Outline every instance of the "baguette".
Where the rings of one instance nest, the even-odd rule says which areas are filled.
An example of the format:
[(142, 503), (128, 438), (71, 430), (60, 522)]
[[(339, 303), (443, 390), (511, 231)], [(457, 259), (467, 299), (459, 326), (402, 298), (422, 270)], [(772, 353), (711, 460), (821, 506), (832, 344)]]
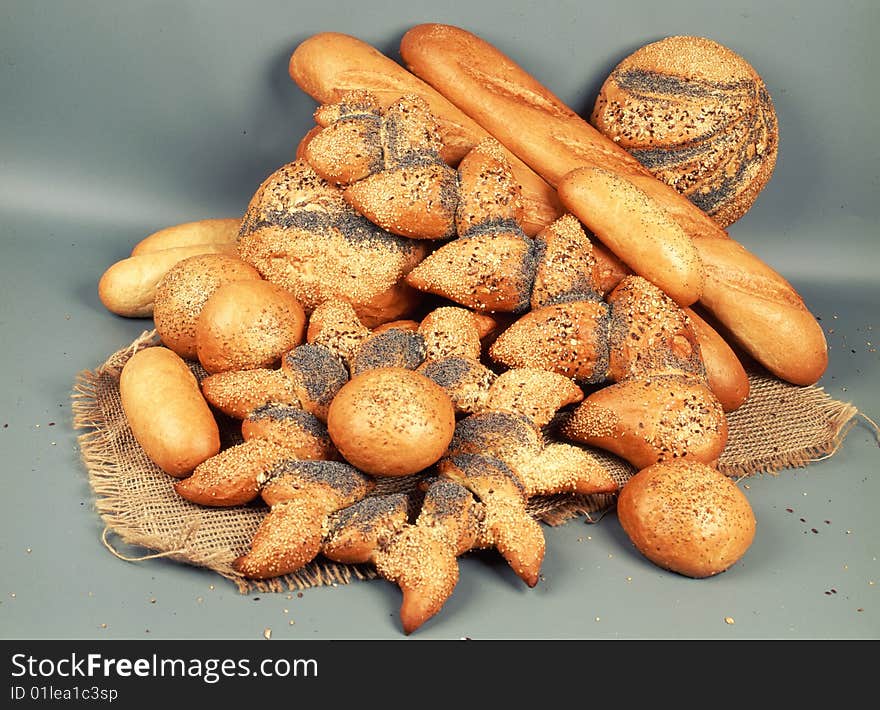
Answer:
[(119, 383), (122, 406), (133, 435), (149, 459), (167, 473), (175, 477), (185, 477), (204, 461), (218, 453), (220, 448), (219, 430), (210, 408), (201, 393), (197, 380), (183, 360), (169, 349), (162, 347), (148, 347), (134, 354), (123, 367)]
[(610, 170), (590, 167), (581, 167), (574, 170), (563, 178), (559, 186), (560, 197), (576, 217), (638, 274), (643, 275), (664, 291), (681, 306), (688, 306), (698, 300), (702, 291), (704, 278), (702, 262), (691, 238), (658, 204), (629, 180)]
[(184, 259), (205, 253), (223, 253), (235, 256), (235, 244), (201, 244), (182, 246), (143, 253), (118, 261), (106, 270), (99, 281), (98, 292), (100, 300), (107, 309), (120, 316), (139, 318), (152, 317), (157, 285), (171, 268)]
[(820, 379), (828, 364), (827, 344), (821, 327), (794, 288), (779, 274), (734, 240), (700, 239), (694, 241), (706, 269), (706, 280), (701, 302), (726, 329), (740, 346), (776, 376), (796, 385), (812, 385)]
[[(651, 176), (632, 156), (594, 129), (514, 62), (483, 40), (457, 27), (427, 24), (412, 28), (402, 38), (401, 54), (408, 67), (496, 137), (502, 143), (554, 186), (570, 172), (581, 167), (603, 168), (630, 182), (690, 236), (705, 270), (701, 301), (744, 349), (775, 375), (794, 384), (814, 384), (827, 367), (827, 348), (823, 332), (794, 289), (782, 277), (734, 241), (712, 219), (675, 190)], [(624, 244), (627, 234), (618, 235)]]
[(162, 229), (141, 240), (133, 249), (131, 255), (135, 256), (171, 248), (185, 247), (206, 244), (222, 245), (235, 244), (241, 223), (241, 218), (224, 218), (222, 219), (209, 219), (184, 223)]

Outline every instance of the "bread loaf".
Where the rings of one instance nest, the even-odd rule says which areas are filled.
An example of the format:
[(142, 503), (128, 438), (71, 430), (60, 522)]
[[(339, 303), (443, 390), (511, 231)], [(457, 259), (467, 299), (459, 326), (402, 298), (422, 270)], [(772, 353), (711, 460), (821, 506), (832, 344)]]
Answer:
[[(705, 269), (701, 302), (753, 357), (779, 377), (795, 384), (812, 384), (822, 375), (828, 363), (823, 331), (792, 287), (777, 273), (734, 241), (707, 215), (672, 188), (653, 177), (635, 158), (590, 126), (518, 65), (485, 41), (459, 28), (432, 24), (416, 26), (404, 35), (400, 51), (409, 68), (450, 100), (554, 186), (571, 171), (581, 167), (601, 168), (613, 172), (639, 189), (690, 236)], [(651, 272), (641, 274), (651, 280)]]
[(678, 190), (725, 228), (745, 214), (772, 174), (778, 150), (777, 117), (767, 88), (758, 74), (741, 56), (712, 40), (702, 37), (674, 36), (644, 46), (618, 64), (602, 86), (590, 120), (596, 128), (634, 156), (659, 179)]
[(210, 408), (201, 393), (197, 380), (183, 360), (170, 350), (163, 347), (148, 347), (134, 354), (123, 367), (119, 383), (122, 406), (132, 433), (150, 460), (167, 473), (176, 477), (186, 476), (204, 461), (218, 453), (220, 448), (219, 430)]

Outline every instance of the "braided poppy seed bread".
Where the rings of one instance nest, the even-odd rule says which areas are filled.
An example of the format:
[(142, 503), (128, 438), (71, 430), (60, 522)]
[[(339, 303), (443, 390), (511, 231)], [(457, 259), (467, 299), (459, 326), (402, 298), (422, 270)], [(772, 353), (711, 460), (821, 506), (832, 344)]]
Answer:
[(772, 100), (761, 77), (740, 55), (709, 39), (690, 36), (675, 36), (647, 45), (623, 60), (612, 72), (601, 89), (590, 120), (596, 128), (632, 154), (659, 179), (678, 190), (725, 228), (744, 215), (770, 178), (776, 162), (778, 143), (778, 123)]

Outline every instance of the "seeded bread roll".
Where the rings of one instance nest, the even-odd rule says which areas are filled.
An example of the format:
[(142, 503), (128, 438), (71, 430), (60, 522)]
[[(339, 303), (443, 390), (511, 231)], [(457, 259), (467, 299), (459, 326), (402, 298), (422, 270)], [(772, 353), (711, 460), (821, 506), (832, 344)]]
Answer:
[(411, 370), (391, 367), (369, 370), (355, 377), (340, 389), (330, 405), (327, 424), (331, 439), (345, 459), (365, 472), (380, 476), (401, 476), (418, 472), (435, 463), (444, 453), (452, 438), (455, 425), (454, 409), (451, 400), (441, 387), (426, 377)]
[(292, 294), (276, 285), (262, 280), (246, 280), (224, 284), (213, 293), (202, 309), (196, 324), (196, 336), (197, 354), (202, 365), (210, 373), (268, 367), (277, 363), (283, 354), (300, 344), (304, 338), (306, 317), (302, 307)]
[(732, 481), (712, 467), (688, 459), (655, 464), (641, 471), (624, 485), (617, 502), (617, 515), (622, 526), (638, 550), (657, 565), (690, 577), (701, 578), (717, 574), (727, 569), (743, 556), (753, 541), (756, 525), (754, 514), (746, 497)]
[(187, 258), (170, 269), (157, 286), (153, 316), (156, 329), (164, 344), (183, 358), (193, 360), (197, 359), (196, 323), (203, 307), (212, 294), (223, 284), (246, 279), (259, 280), (261, 275), (252, 267), (233, 256), (218, 254), (206, 254)]
[(778, 145), (778, 124), (773, 104), (763, 80), (742, 57), (718, 43), (702, 37), (675, 36), (647, 45), (626, 58), (613, 70), (600, 91), (591, 119), (594, 126), (636, 158), (658, 178), (679, 191), (725, 228), (744, 215), (771, 177), (776, 161)]

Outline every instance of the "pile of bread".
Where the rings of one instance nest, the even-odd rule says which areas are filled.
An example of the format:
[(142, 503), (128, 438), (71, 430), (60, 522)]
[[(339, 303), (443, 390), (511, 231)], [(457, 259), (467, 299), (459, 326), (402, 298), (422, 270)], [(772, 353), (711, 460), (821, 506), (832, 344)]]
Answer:
[[(660, 566), (697, 578), (720, 573), (742, 557), (755, 535), (755, 518), (743, 492), (714, 468), (727, 440), (726, 414), (748, 399), (749, 381), (739, 356), (747, 356), (781, 379), (804, 386), (818, 381), (828, 362), (823, 332), (794, 289), (775, 271), (728, 236), (724, 228), (745, 213), (769, 178), (777, 155), (776, 115), (762, 80), (742, 58), (708, 39), (676, 36), (641, 48), (615, 68), (602, 89), (590, 125), (495, 47), (457, 27), (421, 24), (405, 34), (400, 51), (409, 71), (356, 38), (327, 32), (308, 39), (292, 54), (289, 74), (320, 106), (294, 160), (278, 169), (256, 191), (242, 219), (197, 221), (156, 232), (105, 273), (98, 288), (104, 305), (119, 315), (153, 318), (163, 345), (144, 349), (127, 361), (120, 383), (123, 406), (136, 439), (159, 468), (180, 479), (173, 489), (194, 504), (235, 507), (262, 497), (268, 511), (248, 550), (233, 566), (247, 578), (268, 578), (294, 572), (320, 555), (343, 563), (368, 563), (403, 590), (402, 623), (407, 633), (438, 612), (459, 579), (457, 557), (474, 548), (496, 548), (527, 585), (537, 583), (545, 548), (541, 527), (526, 513), (529, 497), (554, 493), (616, 493), (619, 488), (595, 448), (623, 457), (640, 471), (618, 491), (618, 517), (638, 550)], [(221, 449), (216, 412), (241, 420), (244, 443)], [(409, 476), (409, 493), (380, 493), (377, 480)], [(209, 374), (199, 383), (186, 361), (197, 360)]]

